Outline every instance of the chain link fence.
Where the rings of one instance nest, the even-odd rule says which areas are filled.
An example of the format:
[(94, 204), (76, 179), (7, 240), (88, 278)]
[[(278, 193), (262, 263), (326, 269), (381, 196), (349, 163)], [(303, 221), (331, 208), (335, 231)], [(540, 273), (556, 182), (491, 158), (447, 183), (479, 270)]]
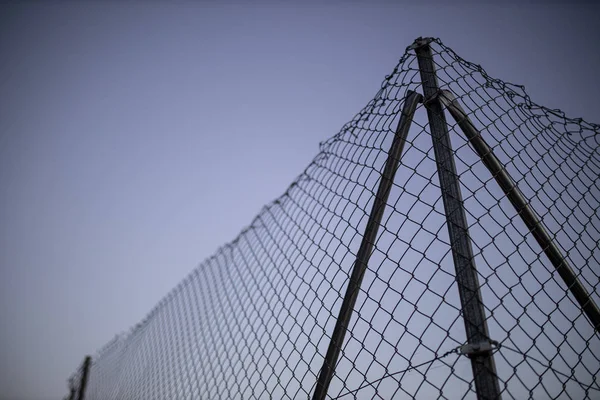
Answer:
[[(464, 60), (437, 39), (418, 39), (405, 53), (372, 100), (332, 138), (322, 143), (315, 159), (278, 199), (266, 206), (237, 238), (204, 261), (127, 334), (119, 336), (92, 357), (84, 399), (295, 399), (526, 398), (600, 399), (600, 339), (596, 305), (600, 300), (600, 178), (600, 126), (564, 116), (562, 112), (535, 105), (522, 88), (490, 77), (480, 66)], [(388, 156), (401, 124), (408, 128), (400, 156)], [(416, 93), (425, 94), (411, 116), (401, 110)], [(386, 166), (395, 173), (384, 199), (380, 194)], [(485, 141), (489, 149), (478, 154), (477, 144), (468, 132)], [(374, 235), (368, 226), (375, 212), (382, 214)], [(80, 369), (71, 379), (74, 394), (83, 380)], [(446, 130), (449, 141), (436, 143), (435, 129)], [(494, 388), (488, 393), (477, 380), (484, 375)], [(460, 276), (472, 271), (471, 294)], [(511, 191), (501, 186), (502, 173), (513, 183)], [(458, 215), (466, 222), (457, 235), (454, 219)], [(359, 265), (365, 267), (361, 279), (350, 278)], [(482, 321), (471, 320), (469, 307), (482, 315)], [(457, 183), (455, 193), (448, 190), (444, 179)], [(515, 203), (515, 193), (520, 194), (528, 209)], [(527, 209), (534, 213), (538, 226), (527, 220)], [(497, 160), (500, 170), (490, 169), (491, 157)], [(463, 240), (467, 254), (456, 250)], [(349, 319), (345, 325), (338, 322), (342, 314)], [(377, 199), (384, 200), (382, 208), (376, 209)], [(351, 305), (344, 315), (343, 304)]]

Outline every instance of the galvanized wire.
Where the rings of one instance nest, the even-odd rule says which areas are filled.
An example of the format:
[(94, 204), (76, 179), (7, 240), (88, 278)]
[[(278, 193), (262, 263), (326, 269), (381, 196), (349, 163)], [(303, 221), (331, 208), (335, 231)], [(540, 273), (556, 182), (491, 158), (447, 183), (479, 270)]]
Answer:
[[(265, 207), (239, 236), (202, 263), (127, 334), (116, 338), (92, 357), (86, 400), (198, 398), (281, 399), (310, 398), (314, 390), (374, 197), (403, 102), (409, 89), (422, 93), (416, 54), (409, 47), (391, 74), (386, 77), (375, 98), (334, 136), (320, 145), (320, 153), (280, 198)], [(421, 398), (476, 399), (469, 359), (457, 351), (466, 341), (446, 221), (424, 104), (417, 109), (374, 248), (328, 393), (329, 398), (392, 399)], [(494, 354), (503, 399), (546, 398), (590, 399), (599, 397), (600, 339), (528, 229), (453, 120), (447, 118), (491, 340), (500, 343)], [(529, 202), (595, 302), (600, 302), (600, 183), (599, 126), (532, 103), (523, 88), (492, 78), (479, 66), (464, 60), (437, 39), (431, 42), (440, 88), (452, 92)], [(76, 387), (82, 375), (78, 372), (71, 379)]]

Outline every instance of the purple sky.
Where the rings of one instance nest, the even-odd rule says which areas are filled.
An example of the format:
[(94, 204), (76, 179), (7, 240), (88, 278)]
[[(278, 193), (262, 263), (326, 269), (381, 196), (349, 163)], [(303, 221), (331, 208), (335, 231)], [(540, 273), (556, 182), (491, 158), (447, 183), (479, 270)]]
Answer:
[(531, 2), (491, 6), (472, 3), (413, 5), (354, 1), (348, 5), (331, 1), (329, 6), (289, 5), (200, 2), (159, 3), (109, 2), (0, 4), (0, 399), (60, 399), (67, 391), (65, 381), (86, 356), (141, 320), (160, 299), (206, 257), (235, 236), (265, 204), (280, 195), (317, 153), (319, 142), (331, 136), (372, 98), (405, 49), (418, 36), (436, 36), (465, 59), (482, 65), (494, 77), (525, 86), (534, 102), (600, 123), (598, 5)]

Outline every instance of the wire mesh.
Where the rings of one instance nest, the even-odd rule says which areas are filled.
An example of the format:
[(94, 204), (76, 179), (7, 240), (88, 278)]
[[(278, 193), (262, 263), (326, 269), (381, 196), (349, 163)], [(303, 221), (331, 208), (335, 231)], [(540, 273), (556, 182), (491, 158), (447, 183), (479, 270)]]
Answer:
[[(417, 58), (410, 46), (374, 98), (339, 133), (321, 144), (318, 155), (280, 198), (264, 207), (247, 228), (200, 265), (127, 334), (115, 338), (92, 358), (86, 400), (191, 398), (296, 399), (312, 396), (360, 243), (402, 106), (409, 90), (422, 93)], [(416, 111), (328, 394), (330, 399), (477, 398), (469, 359), (457, 350), (466, 340), (447, 226), (424, 102)], [(454, 121), (447, 119), (491, 339), (498, 342), (494, 355), (502, 398), (546, 398), (599, 399), (600, 339), (545, 254)], [(452, 92), (519, 187), (595, 302), (599, 302), (600, 247), (599, 214), (600, 184), (599, 125), (565, 117), (564, 113), (534, 104), (521, 87), (492, 78), (478, 65), (465, 61), (436, 38), (430, 43), (441, 89)], [(80, 370), (71, 379), (76, 387), (81, 377)]]

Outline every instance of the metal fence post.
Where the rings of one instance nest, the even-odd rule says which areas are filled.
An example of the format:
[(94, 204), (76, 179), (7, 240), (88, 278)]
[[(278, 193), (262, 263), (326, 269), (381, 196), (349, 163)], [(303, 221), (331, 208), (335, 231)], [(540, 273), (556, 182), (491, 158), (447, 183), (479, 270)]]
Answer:
[(90, 356), (86, 356), (83, 363), (82, 370), (83, 368), (82, 375), (80, 385), (79, 384), (78, 400), (84, 400), (85, 396), (85, 392), (87, 384), (88, 377), (90, 364), (91, 364), (91, 358)]
[(471, 360), (476, 392), (478, 399), (500, 399), (500, 389), (484, 310), (468, 226), (447, 125), (442, 105), (438, 97), (439, 88), (431, 49), (429, 45), (431, 39), (418, 38), (412, 46), (417, 55), (425, 101), (433, 143), (434, 150), (452, 253), (456, 271), (456, 276), (468, 345), (463, 352), (467, 354)]
[(582, 283), (566, 258), (555, 244), (543, 223), (538, 217), (506, 169), (483, 138), (463, 109), (450, 91), (440, 91), (440, 98), (451, 114), (479, 156), (509, 200), (556, 270), (570, 292), (578, 303), (596, 331), (600, 331), (600, 310)]
[(362, 240), (338, 316), (336, 323), (318, 379), (312, 400), (324, 400), (326, 396), (343, 344), (348, 325), (350, 321), (363, 277), (368, 265), (369, 259), (376, 241), (378, 231), (395, 175), (403, 150), (412, 120), (418, 103), (422, 102), (422, 96), (416, 92), (408, 91), (392, 144), (390, 148), (376, 195)]

